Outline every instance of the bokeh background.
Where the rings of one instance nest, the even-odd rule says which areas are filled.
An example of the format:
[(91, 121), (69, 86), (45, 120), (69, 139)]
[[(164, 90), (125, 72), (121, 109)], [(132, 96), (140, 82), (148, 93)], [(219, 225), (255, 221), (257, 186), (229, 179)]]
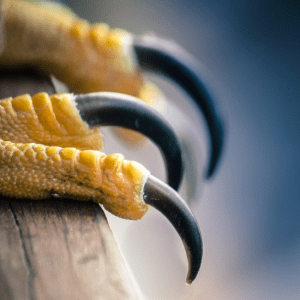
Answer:
[[(180, 194), (188, 199), (200, 225), (204, 243), (204, 255), (202, 267), (196, 281), (189, 287), (184, 284), (187, 268), (185, 253), (179, 237), (162, 215), (152, 210), (143, 220), (135, 222), (118, 219), (108, 214), (110, 224), (136, 281), (145, 299), (223, 299), (246, 299), (299, 300), (300, 296), (300, 116), (299, 90), (300, 86), (300, 1), (261, 0), (257, 1), (201, 0), (195, 1), (163, 0), (108, 0), (98, 1), (69, 0), (64, 2), (81, 17), (93, 22), (106, 22), (112, 27), (123, 28), (136, 34), (152, 33), (175, 40), (201, 61), (211, 72), (216, 92), (226, 117), (226, 145), (223, 159), (213, 180), (202, 183), (202, 176), (209, 151), (204, 121), (186, 94), (173, 84), (164, 79), (153, 76), (149, 77), (161, 87), (168, 99), (164, 113), (179, 134), (185, 151), (187, 172)], [(106, 152), (122, 152), (127, 158), (137, 160), (145, 164), (155, 176), (165, 179), (163, 162), (157, 149), (151, 144), (140, 150), (124, 146), (116, 140), (109, 130), (105, 129)]]

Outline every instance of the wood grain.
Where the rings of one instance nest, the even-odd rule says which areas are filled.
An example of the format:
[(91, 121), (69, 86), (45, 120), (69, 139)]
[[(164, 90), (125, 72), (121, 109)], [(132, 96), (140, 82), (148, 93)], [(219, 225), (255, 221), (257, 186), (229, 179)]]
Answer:
[[(92, 202), (82, 202), (56, 197), (43, 201), (21, 201), (0, 196), (0, 299), (20, 299), (24, 300), (49, 299), (99, 299), (103, 300), (118, 299), (139, 299), (138, 294), (131, 280), (105, 216), (100, 206)], [(2, 68), (0, 72), (0, 98), (27, 93), (33, 94), (43, 91), (54, 94), (54, 89), (48, 78), (33, 70), (27, 69), (6, 70)]]

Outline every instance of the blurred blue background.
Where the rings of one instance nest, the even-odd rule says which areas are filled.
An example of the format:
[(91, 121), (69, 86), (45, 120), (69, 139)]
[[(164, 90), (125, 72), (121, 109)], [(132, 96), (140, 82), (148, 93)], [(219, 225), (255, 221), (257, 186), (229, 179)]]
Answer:
[[(193, 199), (192, 207), (200, 225), (204, 243), (204, 257), (199, 276), (190, 288), (184, 285), (187, 265), (184, 250), (175, 232), (160, 214), (152, 211), (140, 222), (131, 222), (109, 217), (111, 226), (145, 299), (249, 299), (300, 300), (300, 112), (299, 90), (300, 86), (300, 1), (247, 1), (243, 0), (235, 1), (124, 0), (120, 1), (70, 1), (64, 1), (81, 17), (93, 22), (106, 22), (112, 27), (123, 28), (136, 34), (152, 33), (175, 40), (201, 61), (211, 72), (215, 79), (214, 84), (226, 116), (227, 136), (224, 157), (215, 177), (212, 181), (199, 185), (203, 169), (194, 167), (206, 161), (208, 151), (204, 124), (185, 93), (172, 84), (161, 78), (150, 76), (162, 89), (170, 101), (164, 113), (177, 130), (186, 148), (187, 173), (181, 193), (184, 197)], [(106, 132), (107, 151), (122, 151), (127, 158), (141, 161), (158, 177), (164, 178), (163, 162), (153, 144), (138, 152), (133, 149), (124, 149)]]

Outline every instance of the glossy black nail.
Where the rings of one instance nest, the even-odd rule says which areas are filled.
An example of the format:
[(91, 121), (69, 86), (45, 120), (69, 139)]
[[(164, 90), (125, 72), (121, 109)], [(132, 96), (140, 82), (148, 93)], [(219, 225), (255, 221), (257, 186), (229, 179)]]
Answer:
[(159, 113), (139, 99), (124, 94), (112, 93), (94, 93), (74, 96), (78, 109), (83, 120), (87, 122), (91, 126), (118, 126), (131, 129), (143, 134), (154, 142), (160, 150), (164, 159), (166, 166), (168, 183), (173, 189), (178, 190), (183, 174), (183, 164), (180, 146), (174, 131), (168, 123)]
[(211, 149), (210, 160), (207, 172), (207, 178), (211, 177), (215, 171), (223, 148), (224, 132), (223, 118), (221, 113), (217, 106), (217, 102), (213, 92), (207, 79), (207, 73), (204, 68), (197, 59), (196, 59), (180, 46), (174, 42), (152, 36), (135, 37), (133, 45), (139, 65), (143, 70), (161, 74), (172, 79), (176, 82), (189, 93), (201, 110), (206, 120), (210, 134)]
[(180, 236), (185, 248), (189, 265), (186, 283), (190, 285), (197, 275), (201, 264), (203, 251), (201, 235), (195, 218), (185, 201), (170, 187), (156, 178), (150, 175), (144, 187), (144, 199), (145, 203), (157, 209), (169, 220)]

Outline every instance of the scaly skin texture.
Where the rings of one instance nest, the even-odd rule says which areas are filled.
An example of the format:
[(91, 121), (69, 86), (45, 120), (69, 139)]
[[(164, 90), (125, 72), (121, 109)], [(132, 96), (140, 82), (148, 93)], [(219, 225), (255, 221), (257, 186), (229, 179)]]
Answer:
[(103, 91), (119, 92), (138, 97), (143, 82), (142, 78), (131, 56), (125, 53), (126, 44), (131, 39), (131, 35), (123, 30), (113, 30), (104, 24), (91, 25), (87, 22), (64, 12), (56, 10), (50, 10), (42, 6), (25, 2), (2, 0), (4, 19), (5, 46), (0, 57), (0, 64), (11, 66), (30, 64), (36, 66), (48, 74), (52, 74), (57, 78), (65, 83), (74, 91), (79, 91), (85, 93)]
[[(35, 4), (22, 1), (0, 0), (4, 24), (0, 29), (0, 36), (5, 36), (5, 46), (0, 54), (0, 66), (17, 66), (27, 64), (35, 66), (47, 74), (51, 74), (66, 84), (72, 91), (86, 93), (103, 91), (118, 92), (138, 97), (153, 107), (158, 108), (157, 104), (163, 97), (158, 88), (144, 79), (138, 67), (130, 45), (132, 34), (120, 29), (111, 29), (105, 24), (97, 24), (91, 25), (86, 21), (78, 18), (73, 14), (61, 9), (51, 9)], [(144, 141), (143, 136), (130, 130), (119, 129), (117, 134), (127, 141), (135, 144)]]
[(98, 130), (89, 129), (80, 117), (76, 108), (72, 102), (72, 95), (66, 94), (54, 95), (50, 97), (44, 92), (31, 97), (27, 95), (22, 95), (13, 99), (7, 98), (0, 101), (0, 194), (17, 198), (44, 199), (56, 193), (60, 195), (82, 200), (90, 200), (103, 204), (107, 210), (120, 217), (130, 219), (139, 219), (148, 211), (148, 206), (143, 201), (142, 193), (144, 184), (149, 172), (141, 165), (135, 162), (126, 161), (121, 154), (114, 154), (107, 156), (99, 151), (78, 149), (95, 149), (101, 145), (102, 139)]
[[(110, 211), (120, 217), (131, 219), (139, 219), (146, 213), (148, 206), (144, 204), (141, 193), (148, 171), (138, 163), (125, 161), (122, 155), (114, 154), (106, 157), (103, 153), (98, 152), (102, 146), (102, 138), (98, 128), (91, 129), (82, 120), (72, 101), (72, 96), (65, 94), (50, 96), (42, 93), (31, 97), (27, 95), (0, 100), (0, 193), (7, 196), (21, 198), (42, 199), (56, 193), (60, 195), (83, 200), (92, 200), (103, 205)], [(1, 16), (0, 37), (3, 46), (0, 50), (0, 66), (10, 67), (26, 65), (35, 66), (47, 74), (51, 74), (69, 86), (71, 90), (85, 93), (103, 91), (120, 92), (139, 97), (149, 102), (155, 88), (145, 82), (131, 53), (127, 53), (132, 36), (124, 30), (113, 30), (104, 24), (91, 25), (71, 14), (61, 10), (46, 8), (40, 5), (19, 1), (1, 0)], [(127, 138), (131, 138), (132, 134), (127, 134)], [(137, 136), (136, 142), (142, 138)]]
[(83, 122), (77, 110), (72, 102), (73, 95), (69, 94), (58, 94), (49, 97), (47, 93), (39, 93), (32, 97), (29, 95), (22, 95), (13, 99), (7, 98), (0, 101), (0, 137), (5, 140), (17, 143), (37, 143), (44, 144), (49, 146), (53, 145), (63, 147), (74, 147), (81, 150), (91, 149), (92, 150), (100, 150), (102, 147), (102, 138), (99, 128), (90, 129), (87, 124)]

